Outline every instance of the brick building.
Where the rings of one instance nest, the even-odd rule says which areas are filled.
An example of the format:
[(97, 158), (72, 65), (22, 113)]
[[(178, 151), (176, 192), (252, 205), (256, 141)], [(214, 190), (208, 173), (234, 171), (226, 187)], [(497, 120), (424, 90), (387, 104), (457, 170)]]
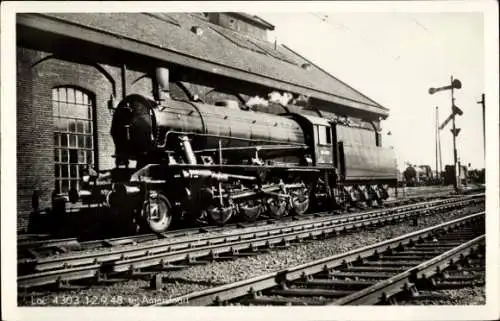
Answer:
[[(155, 68), (161, 66), (169, 69), (170, 94), (173, 98), (190, 99), (196, 96), (208, 103), (230, 98), (243, 105), (252, 96), (266, 97), (271, 91), (288, 92), (295, 96), (302, 95), (309, 97), (307, 106), (289, 106), (302, 109), (303, 113), (346, 116), (371, 120), (376, 127), (389, 111), (288, 48), (267, 41), (267, 30), (273, 30), (274, 26), (256, 16), (240, 13), (94, 13), (90, 14), (50, 13), (17, 14), (17, 156), (18, 230), (24, 230), (35, 202), (41, 210), (50, 206), (52, 192), (65, 193), (72, 186), (78, 187), (80, 168), (89, 164), (101, 170), (113, 168), (114, 147), (109, 133), (113, 111), (120, 99), (131, 93), (153, 96)], [(274, 113), (284, 112), (283, 107), (274, 105), (262, 111)]]

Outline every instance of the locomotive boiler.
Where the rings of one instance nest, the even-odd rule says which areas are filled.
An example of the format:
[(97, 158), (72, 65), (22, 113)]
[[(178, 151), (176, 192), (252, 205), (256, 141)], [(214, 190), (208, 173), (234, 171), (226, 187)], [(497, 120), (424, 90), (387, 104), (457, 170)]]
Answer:
[(115, 146), (115, 167), (108, 175), (85, 178), (93, 189), (92, 196), (104, 194), (109, 207), (123, 213), (130, 213), (134, 221), (157, 233), (166, 230), (174, 219), (191, 219), (201, 223), (225, 224), (232, 216), (247, 221), (255, 220), (261, 215), (278, 218), (291, 214), (300, 215), (307, 211), (311, 205), (326, 207), (352, 205), (364, 202), (370, 205), (375, 202), (381, 203), (388, 195), (386, 186), (397, 184), (397, 172), (393, 151), (380, 146), (380, 138), (375, 128), (367, 122), (355, 124), (293, 112), (277, 115), (240, 108), (236, 102), (223, 102), (212, 105), (190, 100), (176, 100), (159, 94), (166, 92), (168, 82), (164, 81), (156, 98), (152, 99), (134, 94), (126, 97), (118, 105), (113, 116), (111, 133)]

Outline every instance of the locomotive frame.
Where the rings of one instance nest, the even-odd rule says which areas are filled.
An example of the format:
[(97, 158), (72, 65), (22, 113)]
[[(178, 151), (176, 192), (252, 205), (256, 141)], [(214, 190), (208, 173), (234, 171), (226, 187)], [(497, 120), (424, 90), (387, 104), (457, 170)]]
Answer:
[[(277, 115), (236, 108), (230, 104), (223, 106), (209, 105), (194, 101), (175, 100), (168, 97), (168, 82), (160, 78), (166, 74), (161, 70), (157, 73), (159, 86), (155, 99), (133, 94), (126, 97), (118, 104), (113, 119), (111, 134), (115, 143), (115, 168), (103, 175), (87, 175), (84, 180), (91, 191), (87, 202), (105, 202), (110, 209), (129, 217), (134, 224), (156, 232), (167, 230), (174, 219), (190, 219), (202, 224), (210, 223), (225, 224), (232, 216), (251, 222), (264, 213), (273, 218), (304, 214), (313, 204), (315, 208), (355, 206), (362, 202), (368, 205), (379, 204), (388, 197), (387, 185), (396, 185), (397, 173), (392, 150), (379, 146), (378, 133), (373, 129), (373, 145), (355, 145), (339, 135), (345, 125), (340, 121), (293, 112)], [(130, 166), (135, 160), (136, 166)]]

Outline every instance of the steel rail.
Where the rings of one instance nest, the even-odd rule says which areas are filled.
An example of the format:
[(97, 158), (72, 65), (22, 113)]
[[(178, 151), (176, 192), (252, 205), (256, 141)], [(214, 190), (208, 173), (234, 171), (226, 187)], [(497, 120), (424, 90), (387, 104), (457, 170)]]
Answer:
[[(253, 236), (254, 239), (243, 239), (239, 237), (237, 240), (213, 245), (209, 243), (201, 248), (191, 248), (172, 253), (166, 252), (162, 252), (155, 254), (150, 252), (146, 257), (129, 258), (124, 258), (114, 263), (112, 268), (114, 272), (121, 272), (158, 265), (168, 265), (169, 263), (193, 259), (210, 256), (216, 257), (220, 254), (244, 251), (254, 251), (261, 247), (268, 248), (281, 245), (287, 246), (291, 242), (333, 235), (359, 228), (372, 226), (386, 222), (393, 222), (397, 220), (422, 214), (431, 209), (425, 208), (413, 211), (391, 214), (387, 216), (380, 217), (378, 216), (357, 221), (337, 224), (332, 224), (317, 226), (312, 225), (309, 230), (300, 229), (296, 231), (292, 230), (290, 232), (280, 233), (276, 235), (270, 235), (263, 230), (263, 237)], [(444, 205), (438, 205), (432, 209), (447, 208), (448, 203)]]
[[(27, 261), (52, 254), (66, 253), (72, 251), (81, 251), (93, 249), (101, 247), (110, 247), (157, 240), (167, 238), (192, 236), (205, 233), (214, 232), (223, 232), (229, 230), (240, 228), (248, 228), (265, 226), (274, 223), (285, 223), (297, 220), (297, 217), (290, 216), (277, 220), (273, 219), (261, 220), (254, 222), (233, 223), (222, 226), (209, 226), (179, 229), (157, 234), (152, 233), (96, 240), (81, 241), (77, 238), (50, 239), (50, 235), (18, 235), (17, 249), (18, 259), (21, 257)], [(412, 206), (411, 202), (425, 201), (429, 201), (428, 196), (416, 196), (403, 199), (392, 200), (384, 204), (386, 210), (391, 210), (406, 207), (402, 203), (408, 206)], [(332, 215), (331, 212), (322, 212), (318, 213), (310, 213), (300, 216), (300, 219), (314, 219), (319, 217)], [(376, 211), (382, 211), (383, 209), (363, 210), (359, 212), (347, 214), (341, 214), (335, 217), (340, 218), (369, 213)], [(484, 196), (484, 193), (481, 193), (464, 196), (472, 198)], [(444, 197), (446, 196), (438, 194), (431, 197), (434, 198)], [(446, 195), (451, 198), (459, 198), (459, 195)]]
[(388, 279), (335, 301), (330, 304), (335, 305), (351, 305), (374, 304), (387, 299), (411, 287), (412, 283), (421, 279), (427, 279), (435, 275), (452, 265), (463, 257), (467, 257), (470, 253), (477, 250), (480, 246), (485, 244), (485, 235), (483, 234), (440, 255), (435, 257), (407, 270)]
[(235, 255), (240, 251), (251, 251), (263, 247), (269, 248), (278, 245), (287, 245), (291, 242), (318, 237), (325, 237), (332, 234), (336, 234), (365, 226), (371, 226), (385, 222), (390, 222), (407, 217), (411, 217), (435, 210), (467, 205), (474, 199), (457, 201), (453, 204), (447, 203), (401, 213), (391, 214), (386, 217), (377, 216), (359, 221), (317, 226), (313, 223), (302, 224), (302, 228), (295, 228), (281, 227), (275, 228), (275, 234), (271, 234), (272, 228), (266, 231), (250, 232), (233, 235), (213, 236), (206, 239), (173, 243), (152, 244), (147, 247), (140, 246), (112, 252), (88, 253), (86, 257), (72, 256), (71, 260), (67, 257), (47, 259), (44, 264), (38, 263), (36, 272), (24, 275), (18, 276), (18, 287), (25, 288), (53, 283), (62, 280), (66, 281), (100, 275), (100, 273), (110, 273), (132, 271), (145, 267), (158, 266), (168, 268), (170, 264), (182, 261), (190, 262), (197, 258), (209, 257), (216, 260), (220, 254), (229, 253)]
[[(212, 232), (224, 232), (229, 230), (267, 226), (273, 223), (288, 223), (298, 219), (295, 217), (285, 217), (284, 219), (276, 221), (272, 219), (248, 223), (239, 223), (229, 224), (222, 227), (218, 226), (212, 226), (182, 229), (170, 231), (158, 234), (153, 233), (97, 240), (79, 241), (78, 238), (53, 239), (31, 240), (18, 241), (18, 263), (22, 260), (27, 263), (36, 261), (38, 257), (50, 256), (50, 250), (58, 254), (73, 251), (77, 252), (102, 247), (110, 247), (124, 245), (128, 245), (169, 238), (194, 236)], [(341, 219), (352, 217), (356, 217), (377, 212), (403, 210), (407, 208), (413, 208), (416, 203), (404, 205), (397, 205), (394, 207), (378, 209), (338, 215), (334, 218)], [(308, 220), (316, 220), (320, 217), (327, 216), (327, 220), (331, 220), (331, 212), (321, 212), (319, 213), (313, 213), (300, 216), (299, 219)], [(468, 195), (462, 198), (472, 198), (481, 197), (485, 194), (477, 194), (473, 195)], [(405, 201), (414, 201), (422, 197), (416, 197)], [(429, 201), (432, 202), (443, 202), (443, 199)], [(458, 198), (460, 196), (455, 196), (449, 199)], [(395, 204), (402, 201), (394, 201)], [(48, 255), (42, 255), (48, 252)]]
[(228, 243), (232, 241), (240, 241), (290, 233), (297, 231), (303, 232), (305, 231), (338, 225), (340, 227), (350, 222), (356, 222), (363, 223), (363, 220), (369, 220), (377, 217), (381, 217), (401, 213), (405, 214), (414, 213), (410, 211), (428, 211), (448, 205), (453, 206), (454, 203), (458, 206), (471, 201), (468, 199), (457, 201), (446, 199), (448, 200), (434, 201), (424, 203), (408, 205), (393, 209), (386, 210), (372, 211), (365, 213), (356, 213), (340, 217), (323, 217), (317, 220), (305, 221), (300, 221), (284, 226), (269, 226), (256, 230), (244, 231), (232, 230), (233, 233), (229, 234), (206, 236), (196, 239), (160, 239), (148, 244), (140, 244), (136, 246), (110, 248), (106, 251), (98, 251), (82, 253), (76, 252), (31, 260), (23, 260), (17, 261), (23, 265), (32, 265), (36, 271), (41, 271), (64, 267), (65, 266), (75, 266), (96, 263), (102, 263), (115, 260), (147, 255), (151, 255), (157, 252), (168, 252), (187, 249), (193, 249), (201, 246)]
[[(190, 293), (161, 302), (156, 306), (181, 305), (198, 306), (220, 304), (242, 297), (278, 287), (298, 281), (323, 272), (327, 273), (333, 269), (345, 265), (349, 262), (361, 261), (388, 251), (395, 251), (399, 248), (408, 246), (420, 240), (436, 235), (436, 233), (450, 231), (454, 228), (463, 226), (471, 222), (484, 221), (485, 212), (480, 212), (430, 227), (371, 245), (360, 248), (341, 254), (321, 259), (277, 272), (273, 272), (252, 278), (200, 291)], [(443, 268), (458, 256), (467, 254), (467, 251), (484, 241), (484, 235), (442, 254), (438, 252), (420, 252), (428, 256), (433, 256), (433, 258), (409, 270), (406, 270), (392, 278), (390, 274), (383, 278), (383, 273), (378, 273), (377, 277), (389, 280), (373, 285), (366, 289), (352, 294), (345, 299), (334, 301), (334, 304), (344, 304), (362, 301), (372, 303), (384, 293), (391, 295), (401, 290), (401, 284), (405, 282), (405, 278), (410, 275), (415, 275), (420, 278), (432, 274), (432, 269), (435, 273), (438, 267)], [(370, 285), (374, 283), (361, 280), (339, 280), (329, 279), (324, 282), (340, 284), (351, 282), (358, 285)], [(321, 292), (317, 290), (318, 296), (325, 295), (344, 296), (342, 291), (328, 290)], [(300, 297), (301, 291), (296, 291)], [(367, 295), (371, 295), (369, 301)]]

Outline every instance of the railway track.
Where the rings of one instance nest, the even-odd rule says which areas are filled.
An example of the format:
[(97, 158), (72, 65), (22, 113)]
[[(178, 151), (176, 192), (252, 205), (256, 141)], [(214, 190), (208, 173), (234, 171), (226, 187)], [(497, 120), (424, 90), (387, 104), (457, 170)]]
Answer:
[[(261, 227), (276, 223), (285, 223), (294, 221), (298, 219), (297, 217), (286, 217), (281, 220), (268, 219), (254, 222), (226, 224), (225, 226), (211, 226), (179, 229), (157, 234), (153, 233), (96, 240), (81, 241), (77, 238), (51, 239), (49, 234), (19, 235), (17, 243), (17, 251), (18, 259), (26, 260), (77, 251), (81, 251), (93, 249), (135, 244), (145, 242), (169, 238), (182, 237), (188, 237), (213, 232), (217, 233), (239, 229), (256, 227)], [(406, 204), (410, 205), (420, 202), (458, 197), (457, 195), (434, 195), (431, 197), (415, 197), (402, 200), (394, 200), (384, 205), (384, 208), (389, 209)], [(311, 218), (315, 219), (319, 217), (331, 216), (331, 212), (323, 212), (303, 215), (299, 218), (304, 220)], [(363, 215), (368, 212), (364, 210), (356, 214)], [(484, 194), (476, 194), (469, 197), (476, 197)], [(345, 217), (340, 213), (339, 218)], [(348, 218), (352, 214), (347, 214)]]
[(456, 268), (461, 263), (474, 271), (473, 261), (484, 261), (477, 268), (484, 273), (485, 216), (483, 211), (474, 214), (365, 247), (284, 270), (189, 294), (156, 304), (157, 305), (269, 305), (361, 305), (383, 303), (393, 303), (396, 298), (401, 297), (405, 299), (419, 297), (418, 289), (435, 288), (437, 279), (441, 285), (455, 281), (468, 280), (475, 277), (470, 275), (464, 277), (454, 276), (453, 272), (461, 269)]
[(142, 243), (130, 246), (125, 245), (108, 248), (100, 248), (94, 251), (75, 252), (54, 256), (32, 259), (23, 259), (18, 262), (18, 285), (20, 289), (53, 284), (64, 287), (70, 281), (82, 279), (91, 279), (100, 281), (111, 275), (124, 272), (137, 273), (141, 269), (153, 267), (161, 271), (184, 268), (188, 264), (202, 263), (207, 260), (223, 260), (255, 254), (260, 249), (268, 249), (275, 246), (287, 246), (294, 242), (328, 236), (365, 227), (383, 225), (407, 218), (413, 218), (434, 212), (463, 207), (483, 202), (483, 198), (477, 195), (456, 199), (449, 199), (409, 205), (396, 208), (337, 216), (322, 217), (312, 221), (299, 221), (287, 226), (279, 226), (275, 225), (251, 230), (233, 230), (231, 234), (203, 235), (199, 238), (165, 239)]

